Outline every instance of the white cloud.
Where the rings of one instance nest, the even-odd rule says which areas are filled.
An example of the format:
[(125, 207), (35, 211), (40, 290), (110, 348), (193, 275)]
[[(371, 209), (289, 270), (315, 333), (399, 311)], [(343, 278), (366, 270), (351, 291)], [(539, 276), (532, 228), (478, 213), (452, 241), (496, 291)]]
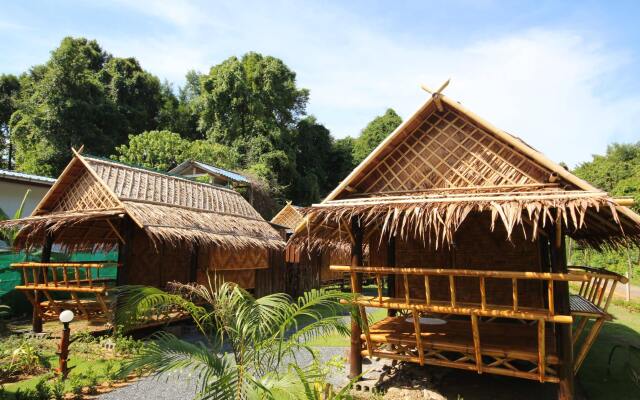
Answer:
[(630, 53), (612, 50), (598, 41), (598, 37), (564, 29), (539, 27), (480, 39), (456, 40), (453, 46), (447, 38), (433, 39), (433, 31), (427, 26), (418, 26), (408, 36), (385, 31), (372, 21), (329, 5), (316, 6), (312, 3), (225, 4), (207, 7), (189, 3), (168, 1), (154, 4), (129, 2), (125, 3), (135, 11), (167, 22), (176, 28), (161, 37), (140, 35), (134, 39), (111, 37), (104, 40), (106, 48), (117, 54), (137, 56), (145, 68), (178, 83), (189, 68), (204, 70), (229, 56), (254, 50), (280, 57), (297, 72), (300, 85), (311, 89), (310, 110), (337, 136), (354, 135), (374, 116), (393, 106), (405, 118), (423, 102), (427, 94), (418, 88), (421, 82), (434, 87), (450, 76), (453, 81), (445, 93), (503, 129), (521, 137), (556, 161), (565, 161), (572, 165), (588, 159), (592, 153), (603, 152), (607, 144), (616, 140), (637, 140), (636, 124), (640, 119), (640, 93), (610, 93), (605, 91), (607, 84), (616, 80), (616, 73), (633, 61)]

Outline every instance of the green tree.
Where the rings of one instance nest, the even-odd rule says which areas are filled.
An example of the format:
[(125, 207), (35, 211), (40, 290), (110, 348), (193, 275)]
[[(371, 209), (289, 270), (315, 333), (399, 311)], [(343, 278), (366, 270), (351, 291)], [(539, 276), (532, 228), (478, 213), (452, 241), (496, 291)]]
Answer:
[(578, 176), (584, 179), (599, 188), (606, 191), (615, 196), (633, 196), (636, 202), (634, 206), (636, 211), (640, 211), (640, 142), (633, 144), (619, 144), (615, 143), (608, 146), (605, 155), (594, 155), (591, 161), (580, 164), (573, 172)]
[(236, 169), (238, 156), (233, 149), (223, 145), (204, 140), (191, 141), (183, 138), (177, 133), (165, 130), (161, 131), (147, 131), (137, 135), (130, 135), (128, 143), (117, 147), (112, 158), (118, 161), (160, 171), (168, 171), (184, 161), (191, 159), (227, 169)]
[(0, 77), (0, 166), (4, 159), (6, 168), (12, 170), (12, 161), (13, 153), (12, 144), (9, 126), (10, 119), (16, 108), (18, 95), (20, 90), (20, 83), (18, 79), (15, 75), (3, 74)]
[[(234, 283), (213, 284), (208, 286), (175, 284), (174, 290), (186, 296), (170, 294), (156, 288), (135, 286), (120, 287), (115, 315), (117, 323), (129, 326), (139, 323), (144, 316), (164, 307), (176, 307), (190, 314), (207, 342), (196, 344), (184, 341), (168, 333), (160, 333), (125, 367), (123, 374), (141, 368), (150, 368), (158, 373), (186, 370), (192, 374), (198, 385), (198, 398), (213, 399), (343, 399), (348, 388), (335, 395), (324, 396), (326, 384), (318, 362), (306, 369), (295, 365), (296, 357), (307, 351), (315, 360), (316, 354), (307, 342), (311, 339), (335, 332), (347, 335), (349, 331), (343, 322), (341, 300), (349, 300), (350, 294), (322, 289), (310, 291), (296, 301), (284, 294), (271, 294), (257, 299)], [(222, 351), (223, 344), (228, 346), (229, 352)]]
[(296, 146), (296, 170), (298, 175), (295, 186), (292, 191), (292, 198), (296, 198), (299, 205), (308, 205), (318, 200), (331, 189), (329, 185), (329, 177), (332, 167), (330, 163), (333, 149), (333, 140), (328, 129), (318, 122), (315, 117), (309, 116), (299, 121), (295, 130)]
[(377, 146), (402, 123), (401, 117), (392, 109), (387, 109), (384, 114), (373, 119), (362, 131), (359, 137), (355, 140), (353, 152), (354, 163), (357, 164), (366, 158), (371, 152)]
[(173, 168), (184, 160), (186, 152), (190, 145), (190, 143), (181, 137), (178, 133), (166, 131), (150, 131), (137, 135), (130, 135), (128, 144), (119, 146), (115, 150), (117, 154), (113, 158), (121, 162), (139, 166), (160, 171), (167, 171)]
[(11, 133), (16, 149), (16, 164), (21, 171), (53, 176), (57, 175), (70, 159), (70, 147), (84, 145), (87, 152), (98, 155), (109, 155), (115, 146), (125, 142), (128, 135), (152, 128), (157, 124), (156, 118), (162, 102), (160, 85), (157, 79), (141, 69), (140, 65), (133, 59), (114, 58), (103, 50), (96, 41), (68, 37), (63, 39), (59, 47), (52, 52), (49, 60), (43, 65), (36, 66), (21, 77), (21, 88), (16, 110), (13, 114), (10, 123)]
[(353, 155), (355, 140), (351, 137), (348, 136), (344, 138), (335, 140), (332, 147), (330, 164), (331, 166), (328, 181), (329, 189), (332, 190), (356, 167)]

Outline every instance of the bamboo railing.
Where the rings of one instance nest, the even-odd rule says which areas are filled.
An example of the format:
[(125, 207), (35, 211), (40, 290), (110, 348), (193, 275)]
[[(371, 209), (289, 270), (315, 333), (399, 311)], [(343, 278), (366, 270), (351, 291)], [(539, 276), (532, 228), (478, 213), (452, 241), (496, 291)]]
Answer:
[[(99, 271), (103, 268), (109, 266), (121, 266), (116, 262), (50, 262), (46, 263), (36, 262), (11, 263), (11, 267), (22, 271), (22, 284), (15, 287), (15, 289), (22, 291), (35, 308), (37, 314), (43, 317), (55, 318), (65, 308), (73, 308), (79, 313), (79, 317), (89, 319), (99, 314), (108, 315), (109, 311), (106, 296), (110, 284), (114, 283), (115, 279), (99, 277)], [(53, 299), (52, 291), (69, 294), (70, 300)], [(80, 298), (79, 294), (96, 296), (94, 301)], [(47, 300), (42, 302), (38, 301), (40, 292)], [(98, 276), (93, 276), (95, 271)]]
[[(586, 266), (573, 266), (568, 269), (581, 273), (587, 273), (590, 277), (589, 281), (582, 282), (577, 294), (571, 296), (571, 303), (572, 313), (576, 318), (576, 322), (573, 337), (573, 342), (576, 347), (574, 362), (574, 373), (577, 373), (604, 324), (604, 322), (613, 318), (607, 311), (613, 298), (618, 283), (625, 284), (629, 281), (625, 276), (609, 271)], [(580, 339), (586, 328), (589, 320), (594, 321), (586, 336), (579, 347)]]
[[(357, 273), (375, 277), (376, 295), (370, 296), (354, 291), (354, 301), (363, 317), (363, 338), (366, 345), (362, 355), (384, 357), (401, 360), (475, 370), (479, 373), (486, 372), (539, 380), (543, 382), (558, 382), (557, 374), (549, 365), (550, 360), (557, 364), (557, 357), (551, 356), (545, 344), (547, 329), (553, 329), (553, 324), (572, 324), (575, 313), (559, 313), (555, 307), (554, 282), (577, 282), (581, 285), (579, 297), (593, 306), (593, 310), (600, 310), (599, 315), (605, 315), (616, 283), (622, 277), (604, 271), (581, 267), (572, 267), (568, 273), (505, 271), (429, 268), (342, 266), (331, 266), (330, 270), (350, 273), (352, 288), (356, 288)], [(365, 307), (370, 307), (405, 310), (413, 317), (413, 333), (415, 337), (415, 350), (404, 354), (392, 354), (375, 350), (380, 347), (372, 338), (366, 317)], [(432, 349), (426, 351), (420, 320), (420, 313), (467, 316), (472, 340), (469, 346), (469, 354), (463, 354), (455, 360), (447, 359), (442, 352)], [(496, 318), (515, 319), (536, 324), (537, 354), (535, 361), (518, 351), (511, 351), (506, 343), (501, 355), (483, 349), (480, 325), (485, 326)], [(540, 287), (546, 291), (544, 305), (534, 307), (523, 304), (519, 301), (522, 281), (535, 281), (543, 283)], [(490, 279), (503, 281), (510, 284), (511, 304), (494, 304), (488, 301), (486, 281)], [(469, 286), (469, 278), (477, 280), (478, 302), (462, 301), (456, 290), (456, 281), (463, 278)], [(404, 290), (404, 295), (399, 297), (383, 296), (383, 279), (384, 275), (395, 275)], [(438, 301), (433, 297), (433, 277), (445, 278), (449, 298), (442, 301), (442, 290)], [(527, 370), (520, 370), (512, 365), (510, 361), (525, 358), (536, 366)], [(423, 283), (423, 298), (412, 298), (411, 287), (415, 289), (416, 277), (422, 277), (418, 281)], [(591, 346), (588, 340), (587, 346), (580, 349), (575, 365), (575, 371)], [(594, 339), (599, 330), (591, 331), (588, 339)], [(504, 329), (506, 340), (509, 325), (501, 325)], [(613, 283), (609, 286), (609, 295), (604, 295), (609, 281)], [(579, 314), (585, 317), (581, 330), (590, 314)], [(493, 361), (483, 361), (488, 357), (493, 357)], [(606, 301), (604, 309), (599, 308)], [(441, 278), (440, 291), (443, 283)]]

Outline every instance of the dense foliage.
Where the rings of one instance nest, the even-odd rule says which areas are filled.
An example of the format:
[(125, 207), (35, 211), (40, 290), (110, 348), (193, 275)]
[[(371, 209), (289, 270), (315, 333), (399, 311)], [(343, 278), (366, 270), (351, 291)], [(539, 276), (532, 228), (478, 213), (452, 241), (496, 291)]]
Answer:
[(393, 109), (387, 109), (383, 115), (377, 117), (368, 124), (362, 131), (360, 136), (354, 143), (353, 153), (354, 161), (357, 163), (361, 162), (373, 149), (401, 124), (402, 120)]
[[(401, 122), (394, 110), (389, 110), (366, 127), (360, 137), (335, 140), (327, 128), (306, 112), (310, 90), (298, 87), (295, 73), (280, 59), (251, 52), (239, 57), (231, 57), (214, 66), (206, 73), (188, 72), (183, 86), (176, 89), (144, 70), (135, 58), (115, 58), (95, 41), (67, 36), (44, 64), (35, 66), (20, 76), (0, 75), (0, 166), (14, 167), (20, 171), (56, 177), (70, 159), (70, 147), (85, 146), (85, 152), (159, 170), (166, 170), (189, 158), (241, 172), (251, 177), (261, 191), (281, 202), (291, 199), (295, 204), (307, 205), (318, 201), (337, 185), (356, 164)], [(275, 203), (263, 212), (268, 215)]]
[[(635, 200), (634, 210), (640, 211), (640, 142), (633, 144), (611, 144), (604, 155), (594, 155), (591, 161), (580, 164), (573, 172), (595, 186), (616, 196), (632, 196)], [(593, 265), (610, 269), (624, 274), (628, 269), (635, 269), (640, 263), (640, 251), (634, 248), (629, 250), (596, 252), (585, 249), (576, 248), (571, 254), (571, 261), (575, 264)]]
[[(171, 283), (175, 292), (169, 293), (153, 287), (127, 286), (118, 288), (115, 316), (116, 323), (133, 327), (150, 312), (162, 306), (182, 310), (192, 317), (203, 338), (202, 342), (194, 343), (185, 341), (171, 334), (160, 332), (154, 336), (154, 342), (145, 347), (124, 369), (124, 373), (137, 369), (149, 369), (160, 374), (157, 378), (164, 379), (163, 373), (188, 373), (196, 382), (199, 399), (335, 399), (347, 398), (348, 387), (335, 395), (326, 383), (326, 375), (314, 350), (309, 344), (310, 340), (337, 332), (346, 336), (350, 330), (345, 326), (343, 313), (346, 309), (340, 304), (340, 300), (350, 300), (350, 294), (323, 289), (311, 290), (295, 301), (281, 292), (257, 298), (235, 284), (228, 282), (219, 283), (214, 280), (207, 285)], [(304, 352), (312, 361), (310, 365), (303, 365)]]

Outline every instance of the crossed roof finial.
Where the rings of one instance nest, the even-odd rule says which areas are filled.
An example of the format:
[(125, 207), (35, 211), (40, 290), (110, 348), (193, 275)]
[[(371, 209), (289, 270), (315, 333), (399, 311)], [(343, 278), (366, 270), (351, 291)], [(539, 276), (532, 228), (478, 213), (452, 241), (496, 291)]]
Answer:
[(438, 111), (441, 112), (444, 110), (440, 99), (440, 96), (442, 92), (449, 84), (451, 79), (449, 78), (437, 89), (434, 91), (424, 84), (421, 84), (421, 88), (427, 92), (431, 94), (434, 99), (436, 106)]

